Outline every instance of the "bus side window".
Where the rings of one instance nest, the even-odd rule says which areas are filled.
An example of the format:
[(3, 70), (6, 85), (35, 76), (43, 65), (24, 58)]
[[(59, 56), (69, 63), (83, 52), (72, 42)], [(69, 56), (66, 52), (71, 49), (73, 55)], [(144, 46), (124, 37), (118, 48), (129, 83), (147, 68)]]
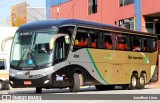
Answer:
[(80, 41), (79, 40), (77, 45), (83, 47), (87, 47), (88, 45), (88, 38), (81, 38)]
[(149, 52), (149, 39), (148, 38), (144, 38), (143, 40), (142, 47), (142, 51), (147, 52)]
[(112, 42), (111, 35), (108, 34), (110, 33), (105, 33), (105, 38), (104, 36), (105, 41), (105, 45), (106, 49), (113, 49)]
[(95, 39), (91, 39), (91, 47), (93, 48), (97, 48), (97, 40)]
[(127, 42), (125, 41), (127, 41), (125, 36), (118, 36), (117, 39), (118, 43), (117, 47), (119, 47), (116, 49), (121, 50), (127, 50)]
[(150, 38), (151, 46), (151, 52), (153, 52), (157, 50), (157, 42), (156, 38), (152, 38), (151, 40)]
[(60, 27), (60, 28), (58, 32), (58, 33), (67, 34), (71, 37), (69, 38), (73, 37), (70, 35), (72, 35), (74, 28), (74, 26), (63, 26), (65, 27)]
[(88, 47), (88, 41), (89, 43), (88, 38), (88, 34), (86, 30), (87, 29), (79, 28), (77, 31), (76, 37), (75, 40), (75, 44), (74, 42), (76, 48), (77, 47), (83, 47), (81, 48), (85, 47)]
[(140, 50), (141, 52), (141, 41), (140, 37), (134, 37), (132, 38), (133, 42), (133, 51), (139, 52)]
[(90, 35), (91, 41), (90, 39), (91, 43), (91, 47), (94, 48), (104, 49), (105, 47), (104, 41), (102, 37), (103, 37), (102, 31), (96, 30), (92, 30), (94, 31), (90, 31)]
[(90, 37), (91, 41), (90, 39), (91, 43), (91, 48), (97, 48), (97, 41), (98, 37), (95, 33), (94, 31), (90, 31)]

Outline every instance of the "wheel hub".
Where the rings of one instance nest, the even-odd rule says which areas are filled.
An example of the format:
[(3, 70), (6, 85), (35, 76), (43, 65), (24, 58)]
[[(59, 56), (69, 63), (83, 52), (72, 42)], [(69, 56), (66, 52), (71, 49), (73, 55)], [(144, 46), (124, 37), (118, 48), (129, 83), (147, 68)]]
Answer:
[(144, 85), (145, 80), (143, 79), (145, 78), (140, 78), (140, 85)]
[(134, 88), (136, 85), (136, 78), (134, 76), (132, 79), (132, 84)]

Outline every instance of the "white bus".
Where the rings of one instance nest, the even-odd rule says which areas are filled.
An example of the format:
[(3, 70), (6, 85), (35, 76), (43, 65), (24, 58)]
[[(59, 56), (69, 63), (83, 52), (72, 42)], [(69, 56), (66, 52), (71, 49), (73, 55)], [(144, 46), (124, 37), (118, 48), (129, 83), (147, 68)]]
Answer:
[(156, 68), (157, 58), (157, 36), (151, 34), (140, 32), (133, 31), (112, 26), (108, 25), (91, 22), (84, 21), (71, 19), (60, 19), (56, 20), (49, 20), (41, 21), (30, 23), (20, 26), (15, 35), (12, 46), (10, 62), (11, 66), (10, 73), (10, 85), (14, 88), (36, 87), (36, 93), (41, 93), (43, 88), (65, 88), (69, 87), (71, 92), (75, 92), (79, 90), (80, 86), (91, 85), (95, 85), (98, 90), (104, 90), (110, 88), (110, 89), (117, 85), (121, 85), (126, 88), (131, 89), (144, 89), (145, 84), (157, 81), (158, 75), (158, 69)]

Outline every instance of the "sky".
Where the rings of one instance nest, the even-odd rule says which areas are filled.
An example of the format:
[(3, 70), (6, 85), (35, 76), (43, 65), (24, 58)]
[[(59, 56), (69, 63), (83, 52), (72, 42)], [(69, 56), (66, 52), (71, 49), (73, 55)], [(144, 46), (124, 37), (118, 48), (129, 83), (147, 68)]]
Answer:
[(0, 0), (0, 26), (2, 26), (2, 22), (4, 18), (9, 18), (10, 17), (10, 13), (11, 11), (10, 12), (11, 6), (12, 6), (20, 3), (26, 1), (28, 1), (29, 6), (32, 7), (46, 7), (46, 0)]

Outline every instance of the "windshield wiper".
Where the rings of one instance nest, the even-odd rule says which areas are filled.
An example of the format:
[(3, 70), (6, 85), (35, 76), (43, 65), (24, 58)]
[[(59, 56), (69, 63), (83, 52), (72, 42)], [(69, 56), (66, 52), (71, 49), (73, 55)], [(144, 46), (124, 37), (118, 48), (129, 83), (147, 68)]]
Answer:
[[(38, 68), (38, 66), (32, 54), (33, 53), (29, 53), (28, 53), (30, 57), (31, 55), (31, 57), (33, 60), (33, 62), (36, 68)], [(23, 54), (22, 58), (20, 60), (17, 65), (17, 69), (18, 68), (24, 57), (27, 51), (26, 50)], [(30, 59), (29, 57), (27, 58)]]
[[(37, 62), (35, 60), (31, 52), (30, 54), (29, 52), (29, 56), (31, 56), (32, 60), (33, 58), (33, 63), (34, 63), (36, 68), (38, 68)], [(29, 59), (31, 58), (27, 58)]]
[(24, 51), (24, 52), (21, 58), (16, 67), (17, 69), (19, 67), (20, 63), (21, 63), (23, 58), (24, 58), (24, 54), (25, 55), (27, 51)]

